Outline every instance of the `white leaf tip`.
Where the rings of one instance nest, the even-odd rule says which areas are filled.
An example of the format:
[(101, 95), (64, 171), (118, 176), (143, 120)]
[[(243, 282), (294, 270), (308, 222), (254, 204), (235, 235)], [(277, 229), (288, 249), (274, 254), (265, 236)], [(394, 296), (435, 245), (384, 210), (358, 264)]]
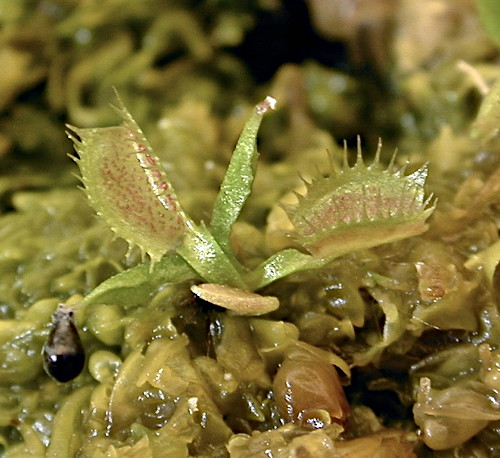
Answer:
[(276, 100), (276, 99), (270, 96), (267, 96), (264, 101), (263, 101), (257, 105), (257, 110), (258, 114), (262, 115), (269, 111), (270, 110), (275, 110), (277, 101)]

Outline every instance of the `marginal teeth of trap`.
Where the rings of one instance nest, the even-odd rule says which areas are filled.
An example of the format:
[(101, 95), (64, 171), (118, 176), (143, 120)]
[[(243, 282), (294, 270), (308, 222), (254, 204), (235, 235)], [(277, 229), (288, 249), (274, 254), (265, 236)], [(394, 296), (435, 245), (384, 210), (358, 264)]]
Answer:
[(404, 174), (406, 166), (396, 171), (393, 170), (394, 157), (387, 169), (383, 169), (379, 161), (380, 151), (378, 150), (374, 161), (368, 166), (364, 164), (359, 143), (356, 163), (352, 167), (348, 166), (345, 152), (344, 165), (340, 171), (334, 170), (326, 177), (320, 175), (310, 182), (305, 182), (307, 193), (303, 196), (297, 196), (297, 204), (283, 207), (287, 213), (294, 227), (294, 235), (296, 242), (308, 249), (311, 253), (320, 257), (335, 256), (340, 253), (366, 248), (420, 234), (427, 229), (425, 221), (434, 209), (429, 199), (425, 197), (424, 187), (427, 174), (427, 164), (409, 176)]
[(122, 118), (122, 125), (106, 128), (79, 129), (68, 126), (73, 133), (69, 133), (79, 157), (77, 162), (88, 199), (91, 205), (100, 217), (112, 228), (116, 235), (124, 239), (132, 246), (139, 246), (143, 256), (148, 255), (154, 263), (180, 244), (186, 227), (187, 218), (180, 205), (173, 189), (162, 166), (141, 130), (121, 103), (117, 109)]

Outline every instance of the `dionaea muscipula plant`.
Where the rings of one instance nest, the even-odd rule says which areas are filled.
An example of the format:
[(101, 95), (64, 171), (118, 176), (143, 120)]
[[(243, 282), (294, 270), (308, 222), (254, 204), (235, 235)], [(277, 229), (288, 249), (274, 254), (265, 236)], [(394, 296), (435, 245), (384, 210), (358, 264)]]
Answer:
[(257, 160), (256, 137), (263, 115), (274, 108), (275, 99), (268, 97), (254, 108), (238, 141), (219, 191), (209, 225), (195, 224), (182, 208), (164, 169), (141, 130), (120, 101), (117, 110), (123, 120), (121, 126), (82, 129), (69, 126), (78, 156), (76, 160), (81, 172), (81, 179), (90, 203), (100, 217), (120, 236), (149, 256), (150, 261), (120, 273), (102, 283), (85, 298), (85, 303), (120, 303), (127, 307), (145, 301), (161, 284), (191, 281), (193, 293), (208, 301), (241, 314), (259, 315), (274, 310), (279, 306), (278, 298), (256, 294), (261, 288), (292, 273), (322, 267), (343, 254), (420, 234), (427, 229), (426, 220), (434, 208), (423, 193), (427, 170), (425, 166), (410, 175), (404, 175), (404, 169), (395, 170), (393, 162), (385, 170), (379, 162), (380, 144), (374, 162), (367, 167), (363, 162), (359, 145), (357, 162), (349, 168), (346, 158), (340, 171), (333, 164), (329, 176), (319, 176), (307, 184), (307, 194), (298, 196), (298, 204), (285, 208), (295, 229), (291, 235), (304, 250), (289, 248), (276, 253), (252, 270), (238, 262), (231, 245), (231, 230), (252, 190)]

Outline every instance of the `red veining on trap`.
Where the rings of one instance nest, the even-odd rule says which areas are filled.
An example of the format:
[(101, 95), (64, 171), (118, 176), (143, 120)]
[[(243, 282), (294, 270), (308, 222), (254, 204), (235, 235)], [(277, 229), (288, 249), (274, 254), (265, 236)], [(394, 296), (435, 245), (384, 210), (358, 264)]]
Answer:
[[(170, 188), (164, 172), (160, 169), (157, 159), (153, 155), (143, 152), (150, 150), (147, 146), (137, 142), (137, 137), (124, 129), (121, 136), (113, 135), (108, 153), (101, 158), (100, 165), (100, 171), (102, 178), (100, 193), (106, 195), (111, 208), (116, 217), (133, 230), (137, 228), (142, 237), (162, 237), (175, 238), (183, 225), (183, 219), (176, 214), (178, 207), (175, 196), (167, 192)], [(124, 153), (136, 150), (135, 154)]]

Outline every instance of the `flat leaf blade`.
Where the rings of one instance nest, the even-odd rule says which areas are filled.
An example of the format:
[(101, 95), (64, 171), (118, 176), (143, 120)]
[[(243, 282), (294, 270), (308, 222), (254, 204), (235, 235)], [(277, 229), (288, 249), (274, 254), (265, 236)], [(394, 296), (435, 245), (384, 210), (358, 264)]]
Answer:
[(144, 263), (120, 273), (108, 279), (96, 287), (90, 294), (85, 297), (84, 302), (88, 304), (100, 303), (119, 304), (125, 307), (132, 307), (146, 300), (161, 284), (176, 283), (200, 279), (197, 275), (180, 256), (173, 254), (163, 258), (151, 268), (150, 264)]
[(250, 273), (245, 278), (252, 288), (257, 290), (277, 280), (301, 271), (320, 268), (331, 262), (330, 258), (324, 259), (315, 257), (311, 255), (303, 253), (295, 249), (291, 248), (279, 252), (269, 258), (258, 266)]
[(230, 233), (232, 226), (237, 219), (247, 199), (250, 194), (255, 175), (256, 163), (258, 155), (256, 143), (256, 137), (263, 115), (270, 110), (274, 109), (276, 101), (272, 97), (268, 97), (255, 107), (241, 134), (227, 170), (215, 203), (210, 228), (211, 232), (223, 250), (227, 253), (231, 253), (230, 242)]

